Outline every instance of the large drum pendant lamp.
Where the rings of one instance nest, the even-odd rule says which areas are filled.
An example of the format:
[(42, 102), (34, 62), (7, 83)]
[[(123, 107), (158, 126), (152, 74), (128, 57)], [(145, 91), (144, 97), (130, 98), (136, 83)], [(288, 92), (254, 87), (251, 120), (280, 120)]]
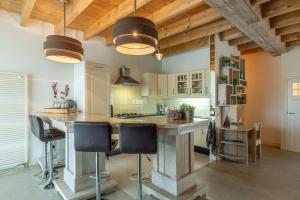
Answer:
[(65, 36), (65, 32), (66, 26), (65, 27), (66, 9), (66, 5), (67, 1), (66, 0), (62, 0), (64, 7), (64, 36), (58, 35), (49, 35), (44, 43), (44, 52), (47, 59), (58, 62), (71, 64), (80, 63), (83, 58), (83, 53), (84, 53), (81, 42), (73, 38), (72, 38)]
[(158, 41), (158, 34), (154, 24), (151, 20), (141, 17), (136, 16), (136, 0), (134, 0), (134, 16), (130, 16), (119, 19), (116, 23), (113, 32), (113, 42), (115, 45), (116, 51), (123, 54), (132, 55), (144, 55), (151, 54), (155, 52)]

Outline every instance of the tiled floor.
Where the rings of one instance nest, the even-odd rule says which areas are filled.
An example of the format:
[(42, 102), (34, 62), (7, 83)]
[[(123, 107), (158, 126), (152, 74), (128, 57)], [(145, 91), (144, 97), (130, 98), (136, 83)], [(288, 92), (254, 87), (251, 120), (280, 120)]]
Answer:
[[(206, 183), (208, 186), (208, 195), (210, 199), (219, 200), (296, 200), (300, 200), (300, 154), (283, 151), (272, 148), (263, 148), (263, 159), (255, 164), (243, 165), (225, 161), (212, 162), (201, 168), (198, 172), (199, 181)], [(38, 180), (31, 175), (38, 171), (38, 167), (34, 166), (33, 167), (16, 169), (0, 173), (0, 199), (11, 200), (27, 199), (30, 200), (62, 200), (54, 190), (46, 191), (38, 186)], [(107, 196), (111, 200), (131, 200), (135, 194), (136, 188), (135, 183), (127, 180), (127, 176), (135, 172), (135, 156), (119, 155), (110, 159), (109, 166), (112, 176), (119, 184), (119, 190)], [(194, 163), (199, 167), (207, 162), (207, 158), (197, 154), (195, 157), (198, 162)], [(151, 163), (144, 159), (144, 171), (149, 172), (151, 169)]]

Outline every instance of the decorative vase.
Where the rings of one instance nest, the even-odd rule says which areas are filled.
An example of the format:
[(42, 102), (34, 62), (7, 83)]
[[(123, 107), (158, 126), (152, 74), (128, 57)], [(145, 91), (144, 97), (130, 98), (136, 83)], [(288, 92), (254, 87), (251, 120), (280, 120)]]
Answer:
[(183, 111), (183, 119), (190, 120), (192, 120), (194, 117), (194, 112), (189, 112)]
[(59, 100), (55, 99), (54, 98), (53, 105), (52, 107), (55, 108), (60, 108), (61, 106), (61, 104)]

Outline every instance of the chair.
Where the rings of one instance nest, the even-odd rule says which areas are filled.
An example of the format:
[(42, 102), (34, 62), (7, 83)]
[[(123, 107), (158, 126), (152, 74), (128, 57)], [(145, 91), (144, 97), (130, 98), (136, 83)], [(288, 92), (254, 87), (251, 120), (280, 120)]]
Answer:
[[(53, 146), (54, 146), (53, 142), (59, 140), (63, 139), (65, 138), (65, 134), (64, 132), (54, 128), (49, 129), (45, 130), (43, 121), (40, 117), (33, 115), (29, 115), (29, 119), (32, 133), (37, 137), (40, 141), (45, 143), (45, 165), (43, 171), (44, 176), (48, 177), (48, 172), (49, 174), (49, 178), (45, 186), (44, 187), (45, 189), (49, 189), (53, 188), (53, 177), (54, 179), (53, 172)], [(50, 145), (49, 150), (49, 169), (48, 167), (47, 148), (48, 144)]]
[(124, 123), (120, 125), (120, 145), (121, 153), (133, 154), (137, 154), (137, 175), (138, 195), (137, 199), (142, 200), (142, 171), (141, 154), (156, 154), (157, 152), (157, 128), (155, 124), (137, 123), (139, 124), (129, 123)]
[(96, 154), (96, 200), (101, 200), (101, 179), (99, 171), (99, 154), (100, 152), (109, 153), (111, 150), (111, 128), (109, 124), (110, 123), (102, 122), (75, 122), (74, 127), (74, 143), (75, 149), (76, 151), (87, 152), (95, 152)]

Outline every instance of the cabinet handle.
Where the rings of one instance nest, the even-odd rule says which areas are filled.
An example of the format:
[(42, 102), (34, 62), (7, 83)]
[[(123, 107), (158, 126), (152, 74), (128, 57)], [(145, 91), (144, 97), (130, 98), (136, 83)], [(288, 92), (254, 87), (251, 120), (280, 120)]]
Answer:
[(205, 93), (207, 96), (208, 92), (208, 87), (205, 87)]
[(290, 115), (294, 115), (296, 113), (289, 113)]

